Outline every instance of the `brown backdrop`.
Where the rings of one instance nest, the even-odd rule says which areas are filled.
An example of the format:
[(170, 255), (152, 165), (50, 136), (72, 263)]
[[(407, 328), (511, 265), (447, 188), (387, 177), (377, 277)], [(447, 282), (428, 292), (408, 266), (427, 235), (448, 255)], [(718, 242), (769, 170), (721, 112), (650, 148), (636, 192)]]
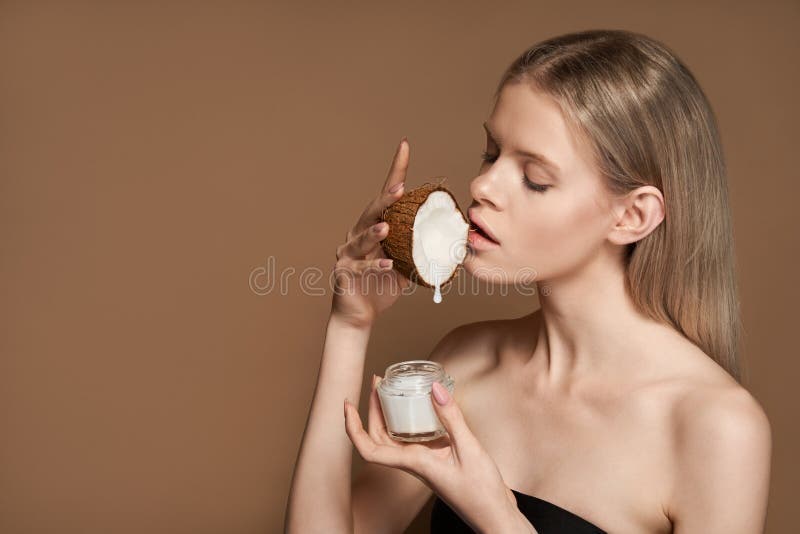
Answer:
[[(469, 202), (468, 182), (477, 172), (491, 94), (503, 69), (518, 53), (539, 39), (574, 30), (604, 27), (632, 29), (665, 41), (688, 63), (709, 95), (719, 120), (729, 165), (745, 327), (748, 386), (768, 412), (775, 433), (768, 531), (777, 534), (795, 529), (793, 493), (800, 482), (795, 454), (800, 445), (796, 422), (798, 364), (795, 345), (798, 261), (796, 156), (799, 4), (795, 3), (601, 3), (589, 2), (456, 3), (433, 6), (426, 2), (340, 4), (227, 2), (3, 2), (0, 8), (0, 205), (2, 329), (0, 392), (0, 531), (7, 533), (251, 533), (280, 531), (292, 469), (316, 378), (330, 298), (328, 279), (305, 281), (323, 295), (301, 290), (299, 274), (314, 266), (327, 276), (346, 230), (383, 181), (397, 141), (407, 134), (411, 147), (410, 187), (436, 175), (447, 175), (463, 209)], [(435, 306), (426, 290), (400, 300), (376, 325), (369, 350), (366, 376), (399, 359), (424, 358), (446, 330), (470, 320), (519, 316), (539, 306), (533, 297), (500, 294), (449, 298)], [(266, 289), (272, 257), (272, 277), (290, 274), (286, 288)], [(408, 532), (427, 532), (429, 503)]]

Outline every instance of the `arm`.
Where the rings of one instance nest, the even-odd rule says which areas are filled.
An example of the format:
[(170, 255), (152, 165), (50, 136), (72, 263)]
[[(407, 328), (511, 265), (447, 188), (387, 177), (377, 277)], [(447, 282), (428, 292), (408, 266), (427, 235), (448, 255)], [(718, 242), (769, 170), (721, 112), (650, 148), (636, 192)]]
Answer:
[(673, 520), (675, 534), (688, 534), (697, 532), (735, 534), (755, 534), (764, 532), (769, 485), (771, 445), (771, 429), (766, 415), (756, 400), (743, 387), (720, 394), (719, 390), (694, 395), (681, 403), (677, 420), (678, 440), (676, 479), (668, 513)]
[(387, 223), (381, 221), (383, 210), (403, 195), (403, 186), (409, 159), (408, 144), (405, 139), (399, 144), (388, 175), (379, 193), (365, 208), (354, 227), (347, 232), (346, 243), (336, 248), (335, 287), (316, 387), (296, 463), (286, 509), (284, 530), (287, 534), (326, 533), (353, 533), (354, 524), (351, 491), (352, 445), (347, 435), (344, 424), (345, 399), (358, 403), (365, 363), (367, 344), (375, 318), (394, 303), (412, 282), (393, 268), (379, 245), (389, 229)]
[(367, 345), (372, 325), (353, 326), (331, 314), (328, 322), (318, 380), (293, 475), (286, 513), (285, 533), (336, 533), (353, 532), (351, 484), (352, 445), (346, 434), (343, 423), (343, 399), (347, 398), (357, 403), (362, 385)]

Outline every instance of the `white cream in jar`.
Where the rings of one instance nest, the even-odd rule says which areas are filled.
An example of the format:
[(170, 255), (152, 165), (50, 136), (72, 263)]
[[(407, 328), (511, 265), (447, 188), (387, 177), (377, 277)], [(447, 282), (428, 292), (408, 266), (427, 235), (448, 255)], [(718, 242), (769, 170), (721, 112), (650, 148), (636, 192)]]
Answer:
[(438, 380), (452, 395), (454, 388), (454, 380), (446, 374), (441, 364), (428, 360), (412, 360), (395, 363), (386, 368), (384, 375), (377, 387), (377, 391), (388, 432), (392, 438), (400, 441), (415, 442), (434, 440), (447, 433), (433, 408), (431, 395), (432, 383)]

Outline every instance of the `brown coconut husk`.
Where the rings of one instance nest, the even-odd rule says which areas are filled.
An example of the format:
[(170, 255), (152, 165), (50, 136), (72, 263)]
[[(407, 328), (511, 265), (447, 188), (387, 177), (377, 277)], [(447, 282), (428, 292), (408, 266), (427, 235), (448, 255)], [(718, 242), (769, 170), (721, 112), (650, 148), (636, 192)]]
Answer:
[[(440, 179), (438, 183), (427, 182), (421, 186), (407, 192), (400, 198), (385, 209), (380, 220), (389, 223), (389, 233), (381, 242), (382, 247), (387, 256), (393, 260), (393, 268), (417, 284), (434, 289), (434, 286), (424, 281), (417, 271), (413, 261), (412, 249), (413, 235), (413, 225), (418, 210), (430, 194), (436, 191), (444, 191), (452, 198), (456, 209), (469, 226), (469, 220), (465, 217), (452, 193), (443, 185), (447, 177), (435, 177)], [(452, 275), (446, 280), (441, 283), (440, 288), (444, 288), (457, 276), (460, 269), (457, 266)]]

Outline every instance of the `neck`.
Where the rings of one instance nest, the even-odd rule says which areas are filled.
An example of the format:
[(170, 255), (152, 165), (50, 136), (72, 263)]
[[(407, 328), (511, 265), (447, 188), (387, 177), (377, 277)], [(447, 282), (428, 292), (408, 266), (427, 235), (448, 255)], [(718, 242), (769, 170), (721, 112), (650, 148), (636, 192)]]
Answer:
[(538, 386), (547, 390), (565, 390), (585, 378), (599, 378), (604, 381), (622, 372), (640, 368), (647, 347), (657, 344), (656, 336), (667, 336), (668, 327), (641, 314), (636, 308), (625, 287), (625, 277), (621, 258), (601, 254), (591, 262), (571, 275), (539, 282), (538, 287), (540, 297), (541, 313), (535, 327), (538, 331), (536, 346), (525, 366), (536, 373)]

